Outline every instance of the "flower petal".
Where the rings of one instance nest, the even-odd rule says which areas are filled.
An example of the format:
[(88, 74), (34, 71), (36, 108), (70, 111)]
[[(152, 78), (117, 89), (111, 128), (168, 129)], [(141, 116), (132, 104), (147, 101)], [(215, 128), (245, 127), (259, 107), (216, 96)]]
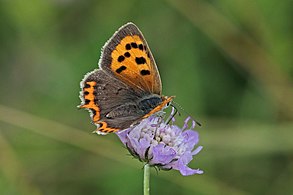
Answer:
[(199, 137), (197, 132), (192, 130), (187, 130), (183, 132), (182, 135), (184, 136), (187, 149), (186, 147), (186, 151), (187, 150), (191, 151), (198, 142), (199, 141)]
[(202, 150), (203, 146), (198, 146), (193, 152), (192, 150), (192, 155), (196, 155), (197, 154)]
[(187, 165), (192, 159), (191, 153), (183, 155), (178, 161), (176, 161), (172, 166), (172, 168), (180, 171), (181, 174), (185, 176), (196, 174), (202, 174), (203, 172), (202, 170), (196, 169), (197, 170), (189, 168)]
[(151, 147), (150, 146), (150, 142), (147, 139), (143, 138), (140, 139), (140, 140), (132, 138), (133, 137), (128, 136), (129, 141), (128, 144), (129, 142), (128, 148), (136, 154), (137, 154), (140, 160), (145, 160), (146, 156), (146, 153), (145, 155), (147, 148)]
[(197, 174), (203, 174), (203, 171), (199, 169), (192, 169), (186, 166), (182, 166), (181, 169), (178, 169), (183, 176), (187, 176)]
[(150, 161), (150, 164), (153, 165), (164, 165), (169, 163), (173, 160), (176, 155), (176, 151), (170, 147), (163, 144), (159, 144), (155, 146), (154, 146), (152, 151), (153, 157)]
[(130, 128), (128, 129), (126, 129), (122, 131), (118, 131), (116, 134), (124, 145), (126, 144), (128, 140), (127, 136), (129, 132)]
[(191, 117), (189, 116), (185, 119), (184, 124), (182, 128), (182, 130), (185, 130), (188, 126), (188, 121), (189, 121)]

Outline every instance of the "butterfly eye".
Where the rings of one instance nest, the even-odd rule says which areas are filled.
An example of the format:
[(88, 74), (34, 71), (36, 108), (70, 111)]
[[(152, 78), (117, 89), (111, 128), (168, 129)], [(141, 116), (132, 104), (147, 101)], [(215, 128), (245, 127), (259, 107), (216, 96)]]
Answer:
[(171, 101), (167, 103), (166, 106), (169, 107), (171, 105)]

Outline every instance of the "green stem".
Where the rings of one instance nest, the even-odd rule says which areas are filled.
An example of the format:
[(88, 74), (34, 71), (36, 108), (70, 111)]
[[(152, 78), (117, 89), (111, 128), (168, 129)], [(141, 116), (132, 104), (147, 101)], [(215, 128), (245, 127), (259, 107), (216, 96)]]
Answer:
[(144, 167), (144, 184), (143, 188), (144, 192), (144, 195), (149, 195), (150, 193), (150, 185), (149, 187), (150, 179), (150, 168), (149, 164), (145, 164)]

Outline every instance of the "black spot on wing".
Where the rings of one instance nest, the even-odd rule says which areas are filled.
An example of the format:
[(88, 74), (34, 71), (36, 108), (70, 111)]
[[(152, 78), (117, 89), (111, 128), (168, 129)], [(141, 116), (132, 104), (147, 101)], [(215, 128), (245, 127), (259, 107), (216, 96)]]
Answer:
[(126, 67), (123, 65), (117, 69), (116, 70), (116, 71), (119, 75), (122, 71), (126, 70)]
[(118, 62), (123, 62), (125, 58), (123, 55), (120, 55), (118, 58)]
[(90, 88), (91, 86), (90, 85), (86, 83), (84, 87), (85, 88)]
[(150, 54), (151, 53), (147, 52), (147, 57), (150, 58)]
[(146, 62), (146, 59), (143, 57), (136, 57), (135, 60), (138, 65), (143, 64), (147, 63)]
[(139, 49), (143, 51), (144, 49), (144, 48), (143, 44), (139, 44), (138, 47)]
[(129, 43), (127, 44), (126, 44), (125, 48), (126, 50), (130, 50), (131, 49), (131, 45)]
[(85, 105), (90, 103), (90, 100), (89, 99), (85, 99)]
[(138, 48), (137, 44), (134, 42), (132, 42), (131, 45), (132, 48)]
[(149, 75), (150, 75), (150, 71), (148, 70), (141, 70), (140, 73), (142, 76)]
[(94, 109), (90, 109), (94, 116), (96, 115), (96, 110)]
[(129, 57), (131, 56), (129, 52), (125, 52), (124, 55), (124, 56), (128, 58)]

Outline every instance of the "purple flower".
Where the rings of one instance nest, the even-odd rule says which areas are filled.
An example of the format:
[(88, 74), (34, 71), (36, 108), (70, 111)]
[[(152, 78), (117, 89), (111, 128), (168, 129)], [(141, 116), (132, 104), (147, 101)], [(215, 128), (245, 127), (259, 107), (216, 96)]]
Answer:
[(204, 172), (199, 169), (192, 169), (187, 166), (188, 164), (193, 158), (202, 148), (202, 146), (198, 146), (195, 150), (194, 148), (199, 140), (199, 136), (196, 131), (192, 130), (195, 126), (195, 122), (193, 120), (191, 128), (187, 130), (190, 117), (187, 118), (184, 123), (183, 128), (179, 128), (178, 126), (166, 124), (161, 117), (156, 116), (152, 116), (143, 120), (137, 125), (117, 133), (117, 134), (122, 142), (133, 156), (139, 159), (140, 161), (145, 162), (152, 166), (156, 166), (162, 169), (167, 170), (174, 169), (179, 170), (182, 175), (186, 176), (196, 174), (201, 174)]

